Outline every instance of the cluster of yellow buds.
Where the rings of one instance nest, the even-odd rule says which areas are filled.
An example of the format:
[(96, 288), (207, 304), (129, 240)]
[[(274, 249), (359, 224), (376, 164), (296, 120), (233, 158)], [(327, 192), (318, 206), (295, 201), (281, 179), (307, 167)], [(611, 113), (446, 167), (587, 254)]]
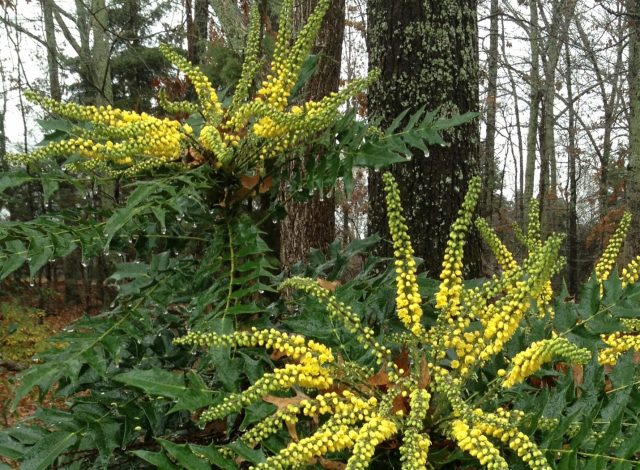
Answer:
[(91, 123), (94, 128), (90, 132), (77, 126), (74, 131), (80, 137), (52, 142), (27, 155), (14, 155), (10, 157), (19, 164), (42, 160), (50, 157), (78, 155), (83, 159), (68, 164), (69, 169), (110, 169), (109, 164), (119, 167), (130, 167), (129, 172), (139, 171), (178, 161), (182, 149), (192, 130), (188, 125), (182, 125), (177, 121), (156, 118), (147, 114), (115, 109), (110, 106), (86, 106), (70, 103), (63, 103), (29, 92), (27, 97), (52, 113), (71, 120)]
[(480, 234), (491, 250), (503, 272), (507, 273), (516, 269), (518, 265), (509, 249), (504, 245), (495, 232), (489, 225), (485, 219), (481, 218), (477, 218), (475, 224)]
[(640, 255), (632, 260), (627, 266), (622, 269), (621, 274), (621, 279), (622, 287), (624, 288), (631, 284), (636, 283), (640, 278)]
[(353, 453), (347, 463), (345, 470), (364, 470), (368, 467), (374, 452), (377, 445), (394, 436), (397, 432), (397, 426), (393, 421), (377, 414), (372, 416), (360, 429), (357, 435), (353, 448)]
[(530, 440), (528, 436), (512, 427), (497, 425), (492, 422), (483, 422), (481, 421), (476, 424), (476, 429), (485, 435), (499, 440), (508, 443), (509, 448), (515, 452), (521, 460), (527, 464), (533, 470), (551, 470), (552, 468), (548, 463), (543, 454), (535, 444)]
[(423, 433), (423, 422), (429, 409), (429, 402), (431, 397), (428, 391), (424, 389), (414, 389), (410, 395), (410, 412), (406, 422), (405, 432), (403, 438), (403, 443), (400, 449), (400, 459), (404, 468), (416, 469), (425, 468), (427, 460), (429, 447), (431, 442), (427, 434)]
[(532, 199), (530, 202), (527, 222), (527, 232), (525, 242), (529, 252), (533, 252), (541, 248), (542, 242), (541, 231), (540, 214), (539, 203), (537, 199)]
[(633, 333), (616, 332), (606, 335), (602, 335), (601, 339), (608, 347), (599, 351), (598, 359), (600, 364), (605, 365), (615, 365), (620, 355), (632, 350), (637, 352), (640, 351), (640, 336)]
[(196, 92), (199, 102), (200, 108), (206, 121), (212, 125), (216, 125), (221, 121), (223, 114), (223, 109), (216, 92), (206, 75), (197, 67), (193, 65), (186, 59), (182, 56), (174, 51), (165, 44), (159, 46), (161, 52), (169, 61), (175, 65), (188, 77)]
[(498, 450), (477, 427), (470, 427), (465, 421), (458, 419), (453, 422), (451, 432), (452, 436), (457, 442), (460, 448), (479, 460), (480, 464), (488, 469), (505, 470), (509, 469), (508, 464), (500, 454)]
[(629, 212), (625, 212), (616, 230), (609, 240), (607, 245), (601, 257), (596, 264), (595, 269), (596, 279), (601, 283), (608, 278), (617, 258), (624, 241), (627, 232), (631, 222), (631, 215)]
[(580, 348), (563, 337), (556, 337), (535, 342), (526, 349), (518, 353), (512, 360), (513, 367), (508, 372), (502, 371), (498, 375), (506, 375), (502, 385), (507, 388), (522, 382), (527, 378), (538, 371), (543, 365), (557, 357), (562, 358), (573, 364), (583, 364), (588, 362), (591, 357), (590, 351), (584, 348)]
[(436, 298), (436, 308), (445, 311), (451, 325), (459, 313), (460, 300), (462, 289), (462, 278), (464, 243), (465, 236), (469, 229), (472, 219), (472, 215), (480, 193), (480, 181), (479, 177), (473, 177), (469, 183), (468, 190), (455, 222), (453, 223), (444, 256), (440, 277), (441, 281)]
[(322, 303), (326, 305), (328, 313), (342, 323), (347, 328), (350, 333), (355, 335), (359, 342), (368, 347), (372, 347), (378, 363), (381, 364), (384, 358), (390, 357), (391, 350), (378, 342), (374, 337), (374, 332), (370, 327), (363, 325), (359, 316), (353, 312), (352, 308), (337, 300), (333, 294), (327, 289), (319, 285), (317, 281), (309, 278), (297, 277), (292, 277), (282, 283), (280, 289), (284, 289), (291, 288), (300, 290), (310, 295)]
[(175, 340), (175, 344), (190, 345), (202, 347), (240, 346), (244, 347), (261, 346), (278, 352), (299, 363), (290, 363), (265, 375), (241, 393), (231, 395), (225, 398), (221, 404), (213, 406), (204, 412), (200, 418), (201, 422), (207, 422), (227, 415), (249, 405), (269, 393), (280, 390), (287, 390), (294, 386), (317, 389), (326, 389), (332, 385), (333, 379), (323, 365), (334, 361), (330, 348), (298, 335), (292, 335), (272, 329), (268, 330), (258, 330), (254, 328), (249, 332), (238, 332), (228, 335), (219, 335), (215, 333), (208, 333), (190, 332), (181, 338)]
[(513, 335), (517, 329), (524, 315), (529, 309), (531, 297), (537, 298), (554, 271), (555, 263), (561, 243), (562, 237), (555, 235), (551, 235), (539, 251), (533, 253), (525, 265), (529, 264), (528, 269), (528, 277), (524, 277), (511, 285), (508, 294), (495, 303), (496, 309), (487, 309), (491, 314), (486, 317), (487, 322), (484, 333), (484, 339), (487, 345), (479, 354), (480, 360), (484, 361), (501, 351), (506, 343)]
[(414, 252), (407, 232), (408, 228), (404, 216), (403, 216), (398, 184), (390, 173), (384, 173), (383, 178), (385, 187), (387, 208), (387, 216), (389, 228), (393, 243), (396, 277), (396, 313), (407, 329), (417, 336), (423, 334), (424, 329), (421, 323), (422, 315), (422, 298), (419, 292), (416, 275), (416, 264), (413, 256)]

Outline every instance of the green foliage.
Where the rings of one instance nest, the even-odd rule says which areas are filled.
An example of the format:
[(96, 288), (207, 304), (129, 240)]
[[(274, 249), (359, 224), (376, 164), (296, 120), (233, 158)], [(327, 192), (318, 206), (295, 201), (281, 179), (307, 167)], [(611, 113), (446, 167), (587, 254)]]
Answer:
[[(613, 347), (609, 336), (631, 326), (640, 309), (640, 288), (626, 275), (587, 282), (578, 303), (566, 302), (566, 291), (550, 299), (547, 282), (557, 269), (558, 235), (541, 241), (534, 218), (527, 239), (530, 257), (520, 264), (502, 252), (504, 274), (488, 280), (463, 281), (460, 274), (465, 232), (473, 221), (471, 197), (454, 228), (441, 282), (426, 278), (413, 257), (398, 199), (391, 198), (395, 264), (368, 254), (380, 239), (376, 237), (310, 253), (308, 263), (294, 266), (289, 273), (280, 273), (269, 231), (282, 210), (276, 192), (303, 201), (315, 193), (329, 194), (340, 181), (349, 194), (354, 166), (377, 169), (410, 159), (412, 151), (443, 143), (438, 131), (471, 120), (472, 114), (442, 121), (435, 112), (416, 111), (401, 128), (408, 111), (383, 130), (350, 114), (338, 115), (335, 99), (325, 108), (337, 112), (299, 139), (282, 144), (277, 125), (284, 123), (297, 136), (300, 111), (296, 89), (314, 66), (304, 58), (313, 35), (311, 26), (299, 41), (284, 34), (275, 47), (285, 85), (271, 80), (260, 89), (282, 109), (267, 109), (251, 97), (257, 62), (243, 64), (238, 96), (223, 102), (199, 70), (177, 57), (196, 85), (199, 104), (172, 103), (178, 108), (196, 111), (180, 127), (180, 161), (118, 176), (123, 198), (101, 207), (59, 209), (26, 222), (4, 222), (0, 228), (0, 277), (26, 274), (32, 278), (49, 261), (81, 249), (83, 260), (104, 255), (114, 266), (108, 281), (118, 295), (101, 315), (82, 318), (47, 343), (38, 340), (37, 362), (17, 378), (12, 408), (32, 390), (64, 399), (65, 409), (42, 407), (21, 423), (0, 432), (0, 455), (29, 468), (225, 468), (271, 465), (294, 436), (309, 444), (321, 430), (330, 441), (337, 419), (353, 420), (349, 406), (321, 416), (313, 410), (295, 421), (290, 405), (304, 410), (304, 400), (318, 400), (325, 393), (345, 404), (349, 395), (376, 420), (354, 419), (346, 444), (333, 452), (316, 451), (330, 460), (348, 461), (347, 447), (356, 449), (352, 465), (397, 468), (428, 459), (429, 468), (477, 468), (477, 461), (454, 445), (478, 455), (465, 438), (485, 435), (500, 447), (497, 428), (524, 433), (519, 442), (531, 441), (556, 468), (635, 469), (639, 452), (637, 367), (630, 351), (621, 354), (615, 367), (598, 365), (598, 351)], [(109, 182), (114, 174), (90, 167), (61, 166), (53, 160), (37, 160), (43, 172), (17, 168), (0, 177), (0, 202), (10, 199), (12, 191), (31, 184), (41, 185), (45, 200), (68, 184), (86, 191), (96, 179)], [(556, 334), (592, 354), (591, 362), (574, 368), (548, 357), (511, 389), (501, 386), (517, 365), (508, 362), (533, 344)], [(48, 132), (44, 145), (118, 130), (57, 118), (42, 122)], [(501, 348), (475, 350), (480, 333), (504, 327), (510, 318), (494, 325), (492, 313), (504, 314), (514, 302), (521, 318), (513, 328), (486, 340), (493, 347), (502, 338)], [(269, 355), (252, 327), (279, 338), (307, 338)], [(274, 370), (288, 368), (302, 373), (294, 390), (269, 382)], [(199, 338), (216, 346), (193, 349), (179, 345), (179, 338)], [(124, 116), (154, 127), (156, 120), (104, 109), (99, 116)], [(500, 452), (509, 469), (525, 468), (520, 454)], [(228, 130), (222, 120), (245, 109), (247, 120)], [(504, 249), (485, 223), (479, 223), (495, 251)], [(200, 147), (205, 132), (221, 137), (212, 148)], [(315, 361), (314, 353), (330, 350), (334, 361)], [(551, 350), (583, 361), (574, 349)], [(287, 63), (286, 48), (295, 48), (295, 64)], [(357, 274), (347, 273), (354, 259), (362, 262)], [(274, 152), (265, 159), (258, 158), (265, 147)], [(335, 389), (316, 391), (330, 381)], [(498, 424), (477, 418), (479, 411)], [(220, 418), (206, 423), (205, 412)], [(262, 440), (255, 428), (269, 431)], [(402, 441), (387, 438), (403, 432)], [(475, 353), (465, 355), (467, 344)]]

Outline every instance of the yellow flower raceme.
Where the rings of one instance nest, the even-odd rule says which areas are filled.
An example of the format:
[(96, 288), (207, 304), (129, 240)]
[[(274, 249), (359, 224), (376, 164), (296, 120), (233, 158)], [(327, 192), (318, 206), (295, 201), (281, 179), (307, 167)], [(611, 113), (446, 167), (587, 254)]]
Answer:
[(609, 240), (605, 249), (601, 257), (596, 264), (595, 269), (596, 279), (601, 283), (608, 278), (617, 258), (626, 237), (627, 232), (631, 222), (631, 213), (625, 212), (615, 232)]
[(469, 182), (468, 190), (461, 208), (458, 213), (458, 217), (452, 226), (443, 261), (440, 277), (441, 281), (438, 293), (436, 295), (436, 308), (444, 310), (449, 323), (453, 324), (459, 313), (460, 300), (462, 289), (463, 249), (465, 236), (470, 227), (472, 215), (480, 193), (480, 180), (477, 176)]
[(479, 422), (475, 424), (475, 428), (485, 435), (491, 437), (498, 439), (503, 442), (508, 443), (509, 447), (533, 470), (551, 470), (552, 468), (548, 463), (543, 454), (527, 435), (511, 427), (506, 428), (496, 424)]
[(623, 331), (601, 336), (601, 338), (608, 347), (604, 349), (600, 350), (598, 357), (599, 363), (603, 365), (615, 365), (620, 355), (621, 355), (631, 350), (636, 351), (640, 351), (640, 335), (624, 333)]
[(29, 93), (28, 97), (52, 113), (71, 120), (89, 122), (93, 124), (93, 130), (77, 129), (81, 136), (51, 143), (27, 155), (16, 155), (11, 158), (21, 163), (40, 160), (50, 157), (78, 155), (84, 159), (70, 164), (69, 169), (108, 168), (107, 164), (131, 166), (130, 172), (155, 167), (178, 160), (189, 130), (176, 121), (156, 118), (144, 113), (138, 113), (116, 109), (109, 106), (86, 106), (70, 103), (60, 103), (54, 100), (42, 97), (34, 93)]
[(487, 244), (496, 258), (501, 269), (505, 272), (509, 272), (517, 268), (517, 263), (512, 254), (499, 238), (493, 229), (488, 224), (484, 218), (477, 218), (475, 224), (480, 234)]
[(188, 77), (195, 89), (201, 109), (206, 121), (212, 125), (216, 125), (220, 123), (223, 115), (223, 110), (215, 90), (206, 76), (199, 68), (194, 66), (187, 60), (179, 54), (178, 54), (165, 44), (160, 44), (160, 50), (169, 61), (177, 66)]
[(425, 332), (421, 323), (422, 313), (422, 301), (417, 282), (415, 261), (413, 257), (413, 250), (402, 210), (398, 186), (391, 173), (384, 173), (383, 178), (386, 195), (388, 224), (393, 243), (396, 277), (396, 313), (407, 329), (411, 331), (414, 335), (419, 336)]
[(500, 454), (498, 450), (477, 427), (470, 427), (464, 420), (455, 420), (452, 425), (451, 432), (453, 438), (457, 441), (460, 448), (479, 460), (480, 464), (489, 469), (505, 470), (509, 469), (508, 464)]
[(428, 451), (431, 442), (427, 434), (422, 433), (423, 423), (429, 408), (430, 393), (423, 389), (415, 389), (411, 392), (410, 399), (410, 405), (411, 409), (407, 420), (403, 438), (403, 442), (400, 448), (400, 459), (404, 468), (413, 469), (424, 469), (426, 466)]
[[(383, 346), (374, 338), (374, 332), (370, 327), (362, 325), (360, 317), (354, 313), (350, 307), (339, 301), (326, 289), (318, 284), (318, 282), (312, 279), (299, 277), (293, 277), (282, 283), (280, 289), (292, 288), (304, 291), (326, 305), (328, 311), (331, 316), (342, 322), (349, 332), (355, 335), (359, 342), (367, 346), (372, 348), (379, 364), (382, 364), (384, 358), (388, 358), (391, 353), (390, 349)], [(395, 367), (395, 364), (391, 363)]]
[(563, 337), (556, 337), (535, 342), (525, 350), (517, 354), (512, 360), (513, 367), (509, 371), (504, 380), (502, 386), (508, 388), (518, 383), (522, 382), (528, 377), (535, 373), (546, 363), (556, 358), (562, 358), (574, 364), (583, 364), (589, 361), (591, 357), (591, 353), (586, 349), (580, 348)]
[(530, 253), (540, 249), (542, 245), (540, 215), (539, 203), (537, 199), (532, 199), (529, 204), (528, 221), (526, 239), (526, 245)]
[(358, 432), (353, 449), (353, 454), (347, 463), (346, 470), (361, 470), (368, 467), (374, 452), (377, 445), (394, 436), (397, 432), (397, 427), (394, 422), (379, 415), (372, 415), (361, 428)]

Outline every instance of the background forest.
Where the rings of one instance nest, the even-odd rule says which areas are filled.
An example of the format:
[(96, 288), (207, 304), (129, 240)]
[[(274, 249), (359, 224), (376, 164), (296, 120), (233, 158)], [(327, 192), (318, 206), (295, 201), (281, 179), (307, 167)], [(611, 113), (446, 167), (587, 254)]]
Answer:
[(640, 1), (297, 0), (170, 0), (144, 3), (136, 0), (0, 0), (0, 368), (1, 468), (323, 468), (543, 468), (633, 469), (640, 459), (638, 354), (640, 345), (640, 101)]

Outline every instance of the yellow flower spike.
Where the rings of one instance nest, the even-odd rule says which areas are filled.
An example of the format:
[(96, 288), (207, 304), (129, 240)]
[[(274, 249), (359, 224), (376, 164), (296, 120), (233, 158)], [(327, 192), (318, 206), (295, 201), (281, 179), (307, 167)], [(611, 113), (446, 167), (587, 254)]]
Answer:
[(382, 364), (384, 359), (390, 357), (391, 351), (376, 341), (374, 337), (374, 331), (369, 327), (363, 325), (359, 316), (354, 313), (350, 307), (339, 301), (326, 289), (320, 286), (317, 281), (309, 278), (293, 277), (283, 282), (280, 287), (281, 290), (291, 288), (300, 290), (310, 295), (325, 305), (329, 314), (341, 322), (347, 329), (350, 333), (355, 335), (359, 342), (368, 347), (372, 348), (373, 352), (377, 359), (378, 364)]
[(530, 253), (540, 249), (542, 244), (541, 237), (540, 211), (539, 206), (539, 201), (533, 198), (530, 202), (529, 208), (526, 241), (526, 245)]
[(397, 427), (394, 422), (379, 415), (374, 414), (361, 428), (358, 432), (353, 449), (353, 453), (347, 463), (345, 470), (360, 470), (368, 467), (375, 451), (376, 446), (394, 436), (397, 432)]
[(622, 332), (618, 332), (601, 336), (602, 340), (608, 347), (599, 351), (598, 360), (601, 365), (615, 365), (619, 357), (620, 356), (628, 351), (632, 350), (637, 352), (640, 351), (640, 336), (633, 334), (629, 334)]
[(531, 441), (528, 436), (509, 425), (507, 420), (495, 420), (501, 421), (498, 425), (494, 422), (482, 422), (481, 420), (473, 425), (480, 433), (508, 443), (510, 449), (517, 454), (519, 458), (529, 466), (533, 470), (552, 470), (552, 468), (536, 444)]
[(408, 330), (418, 337), (425, 333), (421, 321), (423, 312), (421, 306), (422, 300), (418, 287), (416, 273), (416, 264), (413, 258), (413, 251), (405, 219), (403, 215), (398, 185), (391, 173), (384, 173), (383, 178), (386, 196), (388, 224), (393, 243), (396, 271), (396, 284), (397, 288), (396, 303), (396, 311), (398, 316)]
[(206, 76), (198, 67), (193, 65), (186, 59), (165, 44), (161, 44), (159, 48), (162, 54), (172, 63), (188, 77), (195, 89), (201, 109), (203, 115), (209, 124), (218, 125), (222, 118), (223, 110), (215, 90)]
[(51, 143), (27, 155), (11, 156), (16, 162), (24, 163), (42, 160), (50, 157), (79, 155), (87, 160), (68, 164), (69, 169), (93, 169), (102, 168), (109, 171), (109, 165), (130, 166), (129, 171), (156, 167), (178, 160), (184, 140), (186, 136), (181, 130), (180, 123), (166, 119), (159, 119), (148, 115), (114, 109), (110, 106), (83, 106), (72, 103), (63, 103), (31, 93), (28, 97), (52, 113), (71, 120), (89, 122), (95, 127), (91, 132), (84, 130), (80, 131), (81, 137)]
[(429, 407), (430, 394), (425, 389), (415, 389), (411, 392), (410, 401), (410, 412), (404, 430), (403, 442), (400, 448), (400, 459), (402, 463), (402, 468), (408, 470), (414, 470), (426, 468), (429, 447), (431, 443), (428, 435), (421, 433), (423, 426), (423, 422), (426, 417)]
[(248, 99), (251, 87), (258, 73), (261, 64), (259, 59), (261, 32), (261, 17), (259, 9), (259, 2), (255, 1), (251, 4), (249, 25), (242, 69), (240, 77), (235, 89), (230, 108), (231, 113), (236, 111), (240, 105)]
[(481, 218), (477, 218), (475, 224), (480, 234), (491, 250), (502, 270), (507, 273), (512, 271), (517, 268), (518, 265), (511, 253), (498, 237), (494, 230), (490, 227), (485, 219)]
[(563, 337), (555, 337), (557, 338), (548, 339), (535, 342), (525, 350), (518, 353), (512, 360), (513, 367), (508, 372), (502, 384), (503, 388), (509, 388), (524, 381), (525, 379), (534, 374), (546, 363), (556, 358), (562, 358), (572, 364), (585, 364), (590, 360), (591, 356), (590, 351), (584, 348), (580, 348)]
[(158, 100), (160, 105), (163, 109), (169, 113), (175, 114), (180, 113), (186, 113), (190, 115), (198, 112), (198, 107), (196, 103), (185, 101), (175, 102), (169, 101), (166, 95), (166, 91), (164, 89), (160, 89), (158, 96)]
[(480, 464), (486, 467), (498, 470), (509, 470), (508, 464), (500, 454), (498, 450), (477, 427), (471, 427), (464, 421), (459, 419), (454, 421), (451, 426), (451, 436), (457, 441), (460, 448), (479, 460)]
[(629, 212), (625, 212), (621, 220), (617, 229), (609, 240), (605, 249), (601, 257), (596, 264), (595, 269), (596, 278), (601, 284), (601, 292), (602, 290), (602, 282), (608, 278), (617, 258), (626, 237), (627, 232), (631, 222), (631, 215)]
[(460, 297), (462, 289), (463, 249), (465, 236), (470, 227), (472, 214), (480, 193), (480, 180), (477, 176), (471, 179), (461, 208), (458, 213), (458, 217), (452, 226), (444, 257), (440, 278), (441, 282), (436, 298), (436, 308), (446, 311), (446, 317), (453, 320), (460, 312)]
[(492, 356), (500, 352), (516, 331), (523, 317), (529, 309), (531, 300), (537, 298), (556, 268), (555, 262), (562, 240), (561, 236), (551, 235), (541, 249), (531, 254), (524, 267), (517, 270), (523, 280), (514, 279), (508, 289), (508, 293), (494, 304), (490, 305), (483, 314), (482, 319), (484, 327), (484, 341), (485, 347), (481, 350), (472, 352), (482, 364)]

